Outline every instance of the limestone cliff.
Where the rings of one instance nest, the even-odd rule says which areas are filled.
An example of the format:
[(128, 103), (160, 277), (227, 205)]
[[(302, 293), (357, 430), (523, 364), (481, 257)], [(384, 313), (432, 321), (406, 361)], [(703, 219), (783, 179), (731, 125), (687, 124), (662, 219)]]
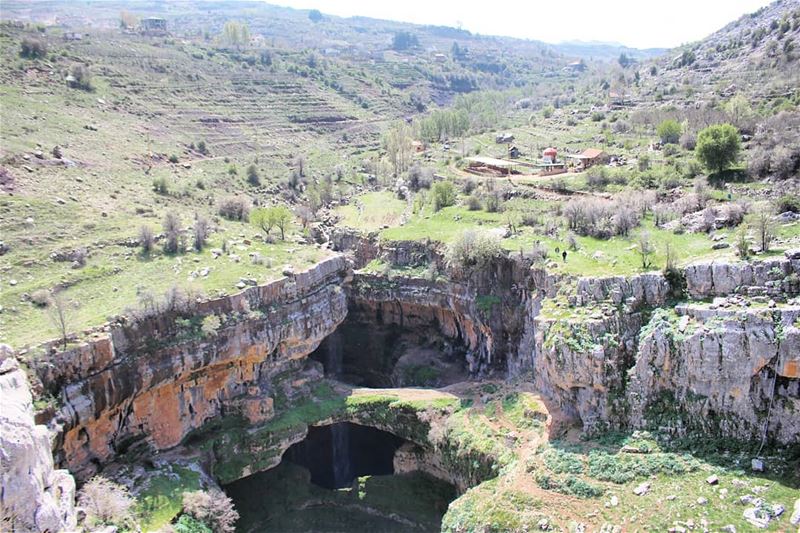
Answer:
[[(134, 447), (162, 450), (176, 446), (193, 430), (222, 415), (235, 413), (253, 422), (268, 420), (273, 415), (274, 377), (284, 371), (293, 360), (305, 357), (345, 318), (347, 307), (341, 286), (350, 271), (343, 257), (333, 257), (308, 270), (263, 286), (253, 287), (234, 296), (203, 302), (186, 317), (164, 314), (132, 324), (116, 324), (107, 336), (36, 361), (36, 369), (45, 387), (60, 400), (60, 407), (50, 423), (60, 439), (56, 446), (57, 459), (81, 478), (88, 476), (107, 460)], [(220, 318), (220, 327), (213, 333), (204, 332), (200, 327), (201, 318), (212, 314)]]
[(65, 470), (55, 470), (47, 428), (34, 422), (33, 402), (26, 375), (12, 355), (9, 346), (0, 345), (0, 438), (0, 530), (18, 531), (53, 532), (75, 528), (76, 519), (74, 506), (75, 484), (73, 477)]

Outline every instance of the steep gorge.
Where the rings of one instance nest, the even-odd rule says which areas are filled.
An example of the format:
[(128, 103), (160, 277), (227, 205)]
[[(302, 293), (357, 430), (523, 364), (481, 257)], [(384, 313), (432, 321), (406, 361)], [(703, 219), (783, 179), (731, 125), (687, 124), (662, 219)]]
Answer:
[[(56, 463), (84, 480), (122, 456), (140, 460), (171, 449), (195, 456), (218, 483), (229, 483), (278, 466), (287, 449), (307, 438), (309, 427), (348, 422), (383, 430), (406, 442), (395, 459), (407, 469), (423, 470), (463, 490), (497, 475), (498, 457), (457, 442), (451, 433), (432, 431), (452, 414), (458, 399), (444, 394), (408, 401), (385, 390), (356, 389), (323, 377), (325, 351), (347, 349), (359, 355), (330, 376), (359, 385), (398, 386), (398, 345), (403, 353), (442, 354), (417, 366), (461, 369), (460, 377), (492, 377), (530, 383), (562, 413), (581, 423), (585, 430), (650, 428), (681, 435), (698, 430), (736, 439), (797, 445), (800, 429), (800, 331), (798, 327), (800, 254), (751, 263), (690, 265), (680, 273), (687, 292), (676, 307), (672, 284), (660, 273), (623, 277), (573, 279), (552, 274), (524, 257), (500, 257), (481, 272), (404, 276), (402, 268), (434, 263), (447, 272), (437, 248), (403, 243), (382, 244), (356, 239), (349, 259), (338, 254), (304, 272), (228, 297), (199, 303), (189, 317), (167, 313), (132, 323), (117, 323), (96, 338), (62, 352), (54, 348), (31, 362), (34, 390), (58, 398), (58, 405), (36, 415), (52, 431)], [(198, 317), (218, 315), (221, 325), (212, 335), (199, 330)], [(376, 258), (391, 266), (389, 273), (355, 270)]]

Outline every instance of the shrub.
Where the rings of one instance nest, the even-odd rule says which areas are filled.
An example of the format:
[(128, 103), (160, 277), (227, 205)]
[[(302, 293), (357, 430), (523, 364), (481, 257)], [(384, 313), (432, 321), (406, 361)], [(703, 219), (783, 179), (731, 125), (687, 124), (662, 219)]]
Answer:
[(481, 209), (481, 203), (479, 198), (475, 195), (471, 195), (467, 200), (467, 206), (470, 211), (477, 211)]
[(70, 70), (68, 81), (71, 87), (87, 91), (92, 91), (93, 89), (91, 73), (88, 68), (81, 65), (74, 65)]
[(800, 166), (800, 149), (794, 149), (784, 146), (780, 146), (775, 149), (772, 154), (770, 160), (770, 170), (774, 175), (780, 179), (786, 179), (794, 175)]
[(138, 241), (142, 249), (143, 254), (148, 255), (152, 250), (155, 240), (154, 232), (151, 227), (146, 225), (142, 225), (139, 230)]
[(691, 133), (687, 131), (680, 136), (679, 143), (681, 147), (687, 150), (694, 150), (696, 146), (696, 137)]
[(216, 533), (233, 533), (235, 529), (235, 524), (239, 517), (230, 498), (221, 491), (217, 490), (210, 491), (199, 491), (187, 492), (183, 494), (183, 508), (185, 513), (206, 524)]
[(162, 222), (162, 228), (165, 236), (164, 245), (164, 252), (170, 254), (178, 253), (180, 249), (180, 235), (181, 229), (179, 216), (172, 212), (167, 212)]
[(435, 211), (438, 211), (445, 207), (447, 207), (455, 204), (456, 196), (455, 188), (452, 182), (448, 181), (442, 181), (434, 184), (432, 188), (433, 202)]
[(750, 253), (750, 243), (747, 234), (746, 228), (742, 227), (737, 233), (737, 237), (735, 243), (735, 247), (737, 255), (742, 259), (745, 260), (749, 257)]
[(735, 127), (729, 124), (718, 124), (707, 127), (699, 133), (695, 150), (696, 157), (706, 168), (711, 173), (718, 173), (725, 170), (735, 163), (741, 149), (741, 144), (739, 132)]
[(178, 156), (175, 154), (171, 154), (168, 159), (170, 163), (177, 164), (179, 160)]
[(427, 189), (431, 187), (432, 179), (432, 171), (417, 164), (415, 164), (408, 169), (408, 185), (411, 190), (416, 192), (423, 188)]
[(800, 196), (796, 195), (784, 195), (777, 200), (776, 205), (777, 213), (791, 212), (796, 213), (800, 213)]
[(445, 261), (448, 267), (457, 272), (469, 273), (486, 267), (491, 260), (502, 253), (499, 237), (495, 234), (486, 232), (480, 232), (473, 230), (466, 230), (447, 246), (445, 254)]
[(103, 525), (130, 526), (133, 522), (132, 510), (135, 500), (130, 495), (126, 487), (100, 476), (94, 476), (81, 489), (78, 495), (78, 505), (85, 510), (87, 523), (98, 526)]
[(476, 181), (471, 178), (467, 178), (463, 183), (462, 188), (462, 192), (467, 195), (469, 195), (476, 189), (477, 185)]
[(208, 219), (200, 214), (195, 220), (193, 228), (193, 244), (196, 251), (201, 251), (205, 245), (210, 231), (210, 225)]
[(661, 122), (657, 127), (657, 134), (663, 144), (675, 144), (679, 142), (682, 131), (681, 125), (675, 119), (668, 119)]
[(494, 191), (485, 197), (484, 202), (486, 211), (491, 213), (498, 212), (502, 211), (502, 202), (499, 193)]
[(160, 176), (153, 179), (153, 190), (159, 194), (166, 195), (169, 193), (169, 187), (168, 183), (167, 178), (163, 176)]
[(599, 122), (603, 120), (605, 118), (605, 114), (599, 111), (594, 111), (591, 116), (591, 120), (594, 122)]
[(770, 154), (764, 150), (760, 150), (753, 154), (752, 154), (748, 162), (748, 172), (752, 178), (759, 178), (767, 176), (770, 170)]
[(173, 531), (176, 533), (215, 533), (206, 524), (188, 515), (182, 515), (173, 527)]
[(202, 140), (197, 143), (197, 151), (205, 156), (208, 152), (206, 144), (204, 140)]
[(31, 295), (31, 301), (35, 306), (40, 307), (45, 307), (49, 304), (51, 297), (51, 292), (46, 289), (41, 289), (34, 291)]
[(247, 179), (248, 183), (254, 186), (260, 186), (260, 177), (257, 168), (255, 164), (251, 164), (247, 169), (246, 173), (247, 175)]
[(216, 336), (217, 332), (221, 325), (221, 319), (216, 315), (212, 314), (205, 317), (204, 316), (201, 327), (201, 330), (205, 335), (210, 336)]
[(753, 225), (757, 236), (761, 252), (768, 252), (772, 242), (775, 238), (775, 224), (771, 214), (768, 211), (764, 210), (757, 214)]
[(28, 37), (22, 39), (20, 47), (20, 55), (25, 58), (31, 59), (44, 58), (47, 53), (47, 47), (43, 42), (37, 39), (27, 38)]
[(247, 220), (250, 209), (250, 204), (249, 200), (243, 197), (229, 197), (220, 201), (218, 208), (219, 215), (226, 219), (235, 221), (242, 220)]

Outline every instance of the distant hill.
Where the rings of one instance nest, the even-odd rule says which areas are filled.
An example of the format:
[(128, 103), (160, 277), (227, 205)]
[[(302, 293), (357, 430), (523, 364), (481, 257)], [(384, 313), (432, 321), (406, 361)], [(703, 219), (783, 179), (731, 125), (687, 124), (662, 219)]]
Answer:
[(563, 55), (576, 57), (586, 60), (609, 61), (617, 61), (622, 53), (631, 59), (638, 60), (647, 59), (659, 56), (665, 53), (669, 49), (663, 48), (656, 48), (640, 49), (628, 47), (619, 43), (613, 43), (594, 41), (568, 41), (550, 46)]

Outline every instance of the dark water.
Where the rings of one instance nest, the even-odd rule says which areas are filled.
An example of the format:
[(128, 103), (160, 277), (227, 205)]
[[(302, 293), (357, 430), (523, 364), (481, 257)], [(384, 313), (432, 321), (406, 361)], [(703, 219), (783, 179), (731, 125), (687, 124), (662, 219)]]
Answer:
[(451, 485), (420, 473), (358, 477), (353, 482), (352, 487), (336, 490), (327, 489), (311, 483), (310, 471), (285, 460), (277, 468), (242, 479), (223, 488), (233, 500), (240, 517), (237, 526), (237, 533), (292, 533), (299, 532), (328, 533), (337, 532), (360, 533), (438, 532), (449, 502), (456, 498), (455, 490)]
[(272, 470), (255, 474), (224, 487), (225, 491), (233, 500), (240, 517), (237, 527), (238, 532), (353, 532), (378, 533), (439, 531), (442, 517), (456, 494), (453, 486), (420, 473), (394, 474), (393, 459), (395, 452), (404, 441), (394, 435), (372, 428), (346, 423), (310, 429), (308, 437), (287, 450), (280, 465)]

